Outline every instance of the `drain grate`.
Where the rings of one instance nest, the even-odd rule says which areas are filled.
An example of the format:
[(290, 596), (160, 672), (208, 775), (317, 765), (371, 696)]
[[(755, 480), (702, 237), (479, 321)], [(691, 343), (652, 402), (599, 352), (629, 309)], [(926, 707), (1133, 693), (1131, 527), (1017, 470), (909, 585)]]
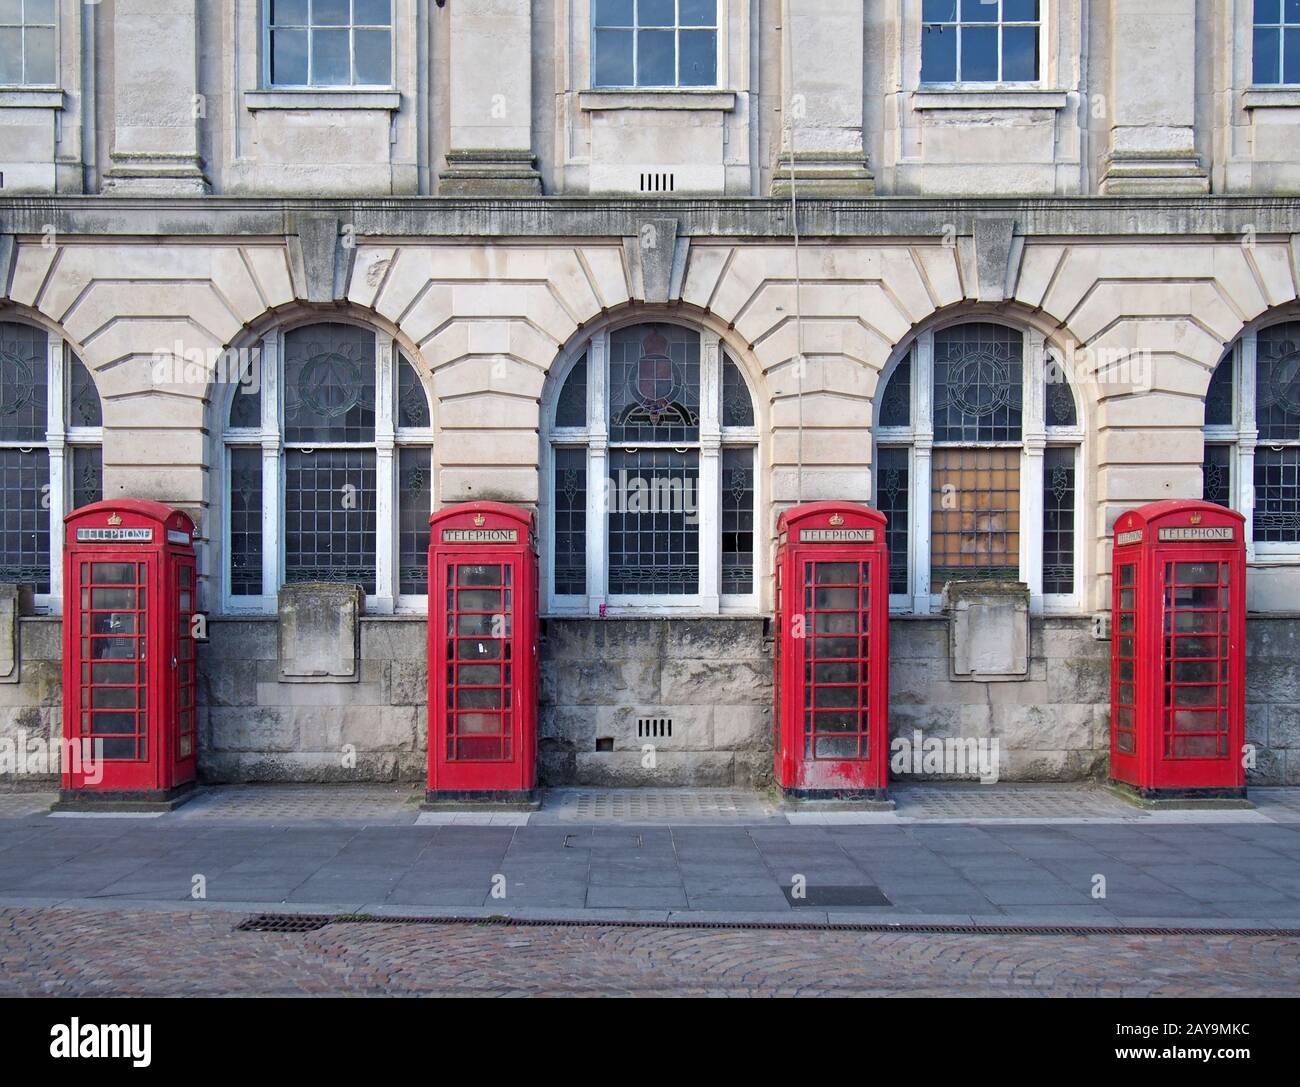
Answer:
[(461, 925), (555, 928), (620, 928), (709, 930), (828, 931), (840, 932), (1052, 936), (1264, 936), (1282, 939), (1300, 939), (1300, 928), (1287, 929), (1168, 927), (1124, 927), (1120, 926), (914, 923), (885, 921), (873, 922), (755, 921), (630, 920), (601, 918), (549, 919), (512, 917), (498, 914), (481, 917), (449, 916), (305, 915), (262, 914), (239, 923), (234, 931), (308, 932), (333, 924)]
[(262, 914), (245, 920), (236, 926), (236, 931), (253, 932), (275, 932), (292, 933), (316, 931), (339, 919), (332, 916), (284, 914)]

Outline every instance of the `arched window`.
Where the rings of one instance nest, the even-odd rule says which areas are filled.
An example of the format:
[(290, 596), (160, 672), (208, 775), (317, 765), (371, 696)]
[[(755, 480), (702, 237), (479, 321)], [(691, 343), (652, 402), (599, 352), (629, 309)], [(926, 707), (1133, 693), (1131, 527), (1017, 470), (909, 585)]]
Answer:
[(1300, 555), (1300, 321), (1292, 320), (1245, 332), (1229, 349), (1211, 377), (1205, 404), (1203, 498), (1244, 512), (1249, 555)]
[(66, 511), (102, 499), (102, 413), (99, 395), (90, 372), (59, 336), (32, 325), (0, 321), (0, 474), (3, 478), (3, 529), (0, 535), (0, 582), (15, 584), (33, 594), (33, 603), (41, 610), (57, 610), (62, 596), (62, 522)]
[(758, 432), (753, 399), (739, 367), (723, 350), (717, 335), (670, 323), (650, 323), (600, 332), (584, 345), (564, 374), (548, 413), (548, 547), (542, 549), (551, 611), (585, 614), (645, 610), (688, 613), (753, 612), (757, 607), (758, 534), (756, 530)]
[(989, 322), (968, 321), (922, 332), (886, 374), (877, 402), (875, 472), (876, 506), (889, 517), (891, 605), (925, 614), (936, 607), (946, 582), (961, 580), (1008, 580), (1028, 583), (1034, 608), (1077, 609), (1080, 598), (1077, 569), (1079, 494), (1076, 458), (1083, 434), (1075, 401), (1062, 367), (1047, 351), (1041, 334)]
[(231, 390), (225, 435), (225, 606), (231, 610), (272, 611), (281, 584), (328, 581), (363, 585), (370, 611), (419, 610), (426, 606), (428, 521), (432, 508), (432, 425), (429, 401), (415, 368), (388, 336), (356, 324), (332, 321), (269, 334), (238, 368), (245, 378)]

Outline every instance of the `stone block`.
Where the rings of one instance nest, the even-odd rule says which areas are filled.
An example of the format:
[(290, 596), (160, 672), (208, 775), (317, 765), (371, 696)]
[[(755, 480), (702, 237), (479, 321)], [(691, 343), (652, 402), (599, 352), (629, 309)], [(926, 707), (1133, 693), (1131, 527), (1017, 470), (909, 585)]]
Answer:
[(20, 671), (18, 614), (19, 610), (19, 590), (16, 584), (2, 584), (0, 588), (0, 684), (18, 684)]
[(980, 582), (951, 582), (944, 588), (944, 604), (950, 618), (950, 648), (953, 676), (978, 681), (1008, 679), (1027, 675), (1029, 670), (1028, 587), (1022, 583)]
[[(1300, 705), (1285, 703), (1269, 706), (1267, 722), (1267, 746), (1277, 749), (1300, 750)], [(1248, 730), (1248, 739), (1252, 739), (1250, 734), (1251, 712), (1254, 707), (1248, 707), (1247, 716)]]
[(365, 596), (359, 586), (317, 583), (284, 586), (279, 592), (279, 653), (280, 679), (285, 682), (356, 682), (359, 677), (359, 621)]
[(644, 787), (661, 788), (687, 786), (727, 786), (735, 783), (734, 757), (728, 752), (681, 752), (657, 751), (654, 768), (643, 767), (643, 757), (639, 752), (629, 751), (608, 752), (577, 752), (575, 759), (575, 770), (578, 780), (586, 784), (610, 787)]
[(664, 703), (709, 705), (722, 704), (766, 704), (772, 700), (772, 668), (762, 661), (703, 661), (690, 659), (678, 660), (669, 659), (663, 663), (661, 671), (661, 698)]
[[(428, 665), (422, 662), (396, 661), (391, 663), (390, 702), (394, 706), (413, 705), (426, 705), (428, 700)], [(363, 660), (363, 668), (372, 662)]]
[(760, 706), (715, 706), (712, 712), (713, 735), (712, 739), (714, 748), (721, 751), (731, 750), (739, 753), (770, 752), (773, 735), (773, 707), (769, 704)]

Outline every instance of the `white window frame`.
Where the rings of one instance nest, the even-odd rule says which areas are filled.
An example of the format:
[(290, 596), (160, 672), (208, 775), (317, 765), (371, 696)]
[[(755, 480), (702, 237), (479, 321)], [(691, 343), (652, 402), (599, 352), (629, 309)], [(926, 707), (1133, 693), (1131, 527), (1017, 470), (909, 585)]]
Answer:
[[(1255, 542), (1253, 533), (1255, 454), (1260, 444), (1272, 445), (1259, 439), (1256, 415), (1256, 398), (1258, 338), (1260, 332), (1279, 324), (1300, 321), (1300, 313), (1270, 316), (1268, 320), (1249, 328), (1238, 337), (1217, 365), (1232, 362), (1233, 424), (1204, 425), (1203, 432), (1205, 444), (1231, 445), (1229, 480), (1229, 506), (1245, 516), (1244, 533), (1248, 562), (1259, 561), (1267, 565), (1300, 565), (1300, 542)], [(1286, 445), (1300, 445), (1300, 433)]]
[[(692, 616), (759, 615), (765, 550), (761, 515), (764, 497), (758, 400), (750, 377), (735, 353), (728, 353), (747, 389), (756, 419), (751, 427), (722, 427), (721, 412), (724, 346), (719, 335), (709, 329), (655, 315), (643, 315), (600, 330), (561, 359), (545, 405), (541, 463), (543, 499), (540, 520), (542, 596), (546, 614), (556, 616), (601, 615), (614, 616), (671, 615)], [(701, 336), (700, 391), (700, 438), (688, 445), (699, 450), (700, 542), (699, 593), (685, 596), (611, 595), (607, 593), (608, 531), (605, 486), (609, 451), (607, 386), (610, 337), (615, 331), (644, 324), (674, 324)], [(587, 450), (586, 595), (559, 595), (554, 592), (554, 448), (567, 447)], [(754, 460), (753, 590), (747, 594), (721, 593), (721, 553), (722, 449), (751, 448)], [(587, 356), (587, 426), (578, 428), (553, 425), (560, 396), (571, 370)], [(638, 448), (660, 445), (671, 448), (674, 443), (641, 443)]]
[[(346, 443), (346, 447), (376, 450), (376, 593), (366, 595), (366, 611), (371, 614), (426, 614), (428, 595), (399, 594), (399, 450), (407, 448), (427, 448), (430, 459), (430, 515), (436, 507), (436, 475), (433, 471), (434, 426), (432, 398), (414, 357), (407, 353), (429, 401), (430, 427), (397, 428), (398, 347), (390, 334), (344, 315), (322, 314), (269, 331), (260, 341), (261, 419), (260, 428), (231, 428), (228, 424), (231, 403), (240, 386), (230, 385), (220, 403), (222, 424), (218, 482), (221, 499), (221, 553), (218, 571), (222, 615), (269, 615), (277, 612), (279, 590), (284, 584), (285, 561), (283, 524), (286, 471), (282, 397), (280, 393), (285, 337), (294, 330), (320, 324), (348, 324), (362, 329), (376, 337), (376, 423), (374, 443)], [(230, 460), (232, 447), (262, 449), (262, 596), (231, 595)], [(324, 442), (311, 445), (315, 450), (336, 447)]]
[[(1085, 478), (1083, 459), (1085, 433), (1083, 408), (1076, 383), (1069, 386), (1074, 399), (1076, 426), (1046, 426), (1046, 362), (1051, 350), (1043, 334), (1032, 328), (982, 315), (973, 315), (934, 325), (922, 331), (888, 363), (877, 386), (876, 411), (897, 367), (910, 357), (912, 363), (910, 385), (910, 426), (902, 427), (873, 426), (873, 466), (881, 446), (908, 448), (908, 593), (890, 595), (891, 613), (927, 615), (941, 611), (942, 594), (931, 590), (931, 505), (933, 438), (933, 362), (935, 333), (965, 323), (993, 323), (1015, 330), (1023, 336), (1021, 441), (983, 444), (978, 448), (1020, 448), (1020, 485), (1019, 580), (1029, 586), (1031, 615), (1074, 615), (1083, 605)], [(1046, 594), (1042, 591), (1045, 452), (1051, 446), (1075, 449), (1073, 592), (1066, 594)]]
[[(23, 325), (43, 333), (47, 338), (47, 393), (46, 436), (43, 442), (0, 441), (1, 448), (36, 449), (42, 448), (48, 451), (48, 495), (50, 592), (34, 594), (33, 605), (38, 613), (58, 615), (63, 613), (63, 573), (64, 517), (73, 507), (74, 481), (71, 464), (74, 447), (102, 447), (103, 427), (76, 427), (68, 424), (71, 371), (70, 356), (72, 349), (61, 334), (14, 315), (0, 314), (0, 322)], [(87, 367), (91, 382), (95, 383), (94, 373)]]
[[(1039, 0), (1039, 15), (1037, 23), (1021, 20), (1002, 20), (1002, 0), (998, 0), (998, 19), (980, 23), (965, 23), (960, 20), (960, 0), (958, 0), (958, 22), (936, 24), (925, 20), (922, 0), (915, 0), (918, 23), (917, 68), (919, 90), (948, 89), (975, 89), (989, 91), (1001, 89), (1024, 89), (1044, 86), (1049, 62), (1049, 44), (1050, 0)], [(962, 30), (964, 26), (983, 27), (996, 27), (998, 31), (998, 80), (961, 79), (961, 46)], [(1000, 78), (1002, 73), (1002, 28), (1006, 26), (1038, 26), (1038, 70), (1035, 80), (1004, 80)], [(959, 79), (928, 81), (924, 77), (922, 46), (926, 26), (941, 25), (954, 27), (957, 31), (956, 73)]]
[[(19, 29), (22, 36), (22, 78), (16, 83), (5, 83), (0, 86), (25, 89), (34, 88), (38, 89), (55, 88), (60, 85), (61, 55), (60, 26), (60, 9), (61, 0), (54, 0), (52, 22), (37, 22), (27, 18), (27, 4), (30, 0), (23, 0), (23, 10), (18, 22), (0, 24), (5, 29)], [(44, 82), (36, 82), (28, 79), (27, 74), (26, 38), (27, 32), (30, 28), (39, 29), (51, 29), (53, 38), (52, 80)]]
[[(335, 92), (357, 90), (391, 90), (395, 84), (396, 64), (396, 17), (394, 9), (397, 0), (390, 0), (389, 24), (384, 25), (353, 22), (351, 18), (347, 24), (298, 26), (293, 24), (274, 29), (303, 29), (307, 31), (307, 83), (274, 82), (272, 78), (272, 31), (270, 3), (264, 0), (260, 17), (262, 46), (262, 86), (269, 90), (292, 90), (322, 92)], [(349, 30), (349, 56), (350, 82), (339, 84), (312, 84), (312, 37), (316, 29)], [(361, 83), (356, 80), (355, 40), (352, 33), (358, 29), (387, 29), (390, 41), (390, 79), (384, 84)], [(355, 12), (350, 3), (350, 14)], [(312, 15), (309, 7), (308, 21)]]
[[(688, 91), (715, 90), (724, 86), (726, 0), (715, 0), (715, 17), (713, 26), (675, 23), (670, 27), (639, 27), (639, 0), (634, 0), (634, 27), (600, 27), (599, 29), (631, 29), (633, 42), (632, 63), (633, 83), (627, 85), (597, 84), (595, 78), (596, 49), (595, 44), (597, 0), (586, 0), (589, 6), (588, 19), (588, 50), (589, 66), (587, 83), (591, 90), (628, 92), (645, 91)], [(639, 84), (635, 83), (637, 64), (638, 33), (640, 29), (675, 31), (674, 50), (675, 69), (674, 84)], [(714, 30), (715, 34), (715, 81), (711, 84), (697, 84), (683, 85), (680, 81), (680, 43), (675, 34), (682, 29)], [(675, 0), (676, 19), (680, 20), (680, 0)]]

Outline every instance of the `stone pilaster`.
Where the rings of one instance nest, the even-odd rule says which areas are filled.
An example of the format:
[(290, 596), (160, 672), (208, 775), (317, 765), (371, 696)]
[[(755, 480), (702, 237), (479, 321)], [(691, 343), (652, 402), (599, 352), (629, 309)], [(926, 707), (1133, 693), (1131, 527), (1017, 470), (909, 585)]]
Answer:
[(198, 122), (206, 111), (198, 89), (198, 0), (115, 0), (112, 27), (114, 51), (114, 130), (111, 167), (105, 173), (104, 192), (132, 195), (196, 195), (209, 191), (199, 150)]
[(874, 193), (874, 178), (867, 164), (863, 135), (863, 48), (864, 0), (784, 0), (782, 26), (787, 39), (783, 67), (787, 89), (781, 151), (773, 181), (773, 195), (789, 195), (792, 172), (801, 194), (811, 196), (865, 196)]
[(531, 93), (532, 25), (530, 0), (484, 0), (473, 5), (453, 4), (449, 6), (450, 38), (450, 144), (446, 155), (447, 168), (439, 175), (441, 195), (541, 195), (541, 183), (531, 146)]
[(1111, 138), (1100, 190), (1107, 195), (1196, 194), (1209, 192), (1209, 178), (1195, 147), (1196, 0), (1113, 0), (1110, 106)]

